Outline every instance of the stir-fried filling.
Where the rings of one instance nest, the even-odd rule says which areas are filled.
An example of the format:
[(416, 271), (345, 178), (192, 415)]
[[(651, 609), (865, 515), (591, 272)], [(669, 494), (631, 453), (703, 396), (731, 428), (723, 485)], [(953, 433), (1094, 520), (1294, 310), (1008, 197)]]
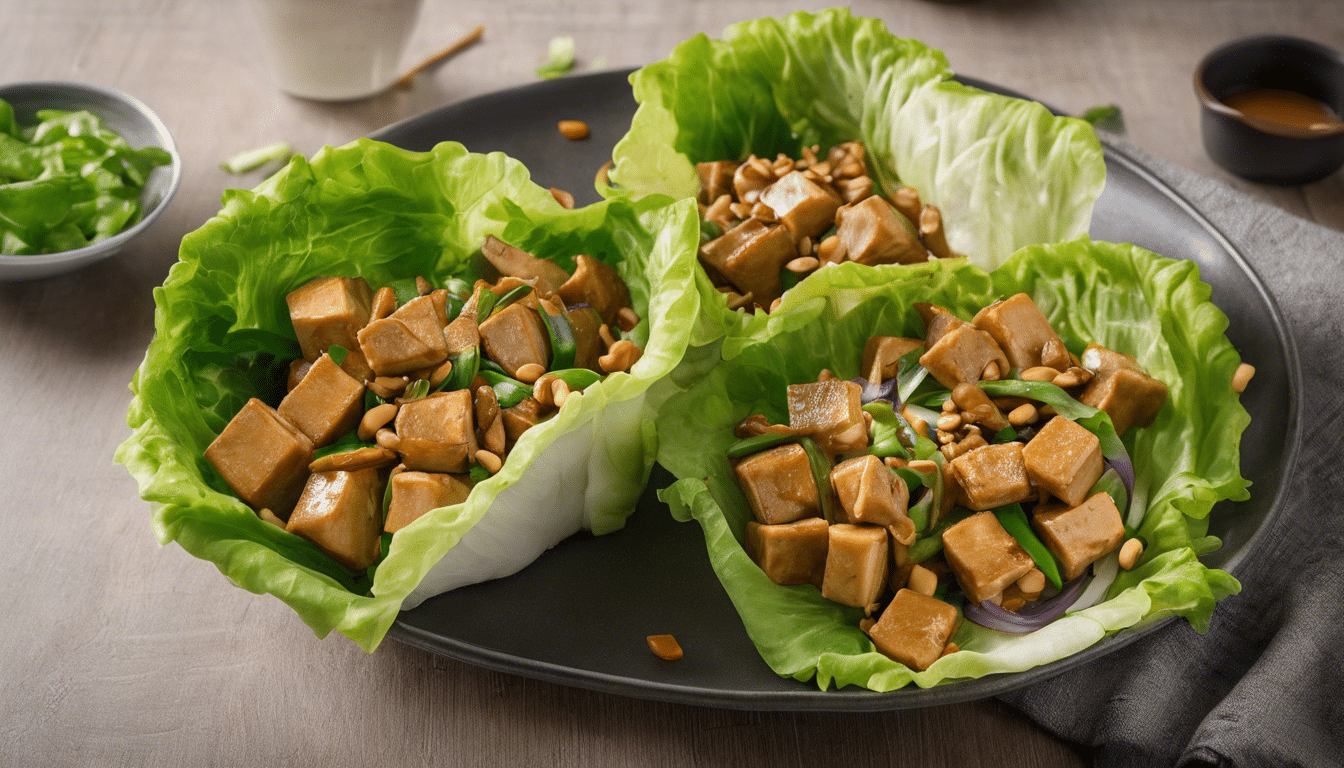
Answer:
[[(862, 625), (880, 652), (919, 671), (958, 647), (952, 641), (962, 618), (1008, 632), (1028, 632), (1061, 615), (1080, 594), (1090, 565), (1121, 547), (1120, 567), (1132, 568), (1141, 557), (1142, 544), (1123, 523), (1130, 489), (1108, 462), (1129, 466), (1117, 434), (1151, 424), (1166, 401), (1166, 386), (1146, 374), (1130, 356), (1091, 343), (1080, 356), (1070, 352), (1030, 297), (1020, 294), (986, 307), (969, 322), (936, 305), (918, 305), (926, 326), (925, 339), (873, 336), (864, 347), (861, 378), (843, 382), (824, 369), (816, 381), (787, 387), (788, 425), (774, 424), (759, 414), (741, 421), (728, 455), (755, 519), (747, 524), (745, 550), (770, 579), (780, 585), (815, 584), (829, 600), (864, 610)], [(1111, 429), (1093, 408), (1107, 413)]]
[(917, 190), (902, 186), (885, 198), (868, 173), (863, 143), (852, 141), (832, 147), (823, 160), (818, 157), (819, 146), (806, 147), (798, 160), (780, 153), (773, 162), (752, 155), (744, 161), (719, 161), (696, 164), (701, 183), (699, 199), (703, 223), (700, 261), (719, 290), (725, 294), (729, 308), (773, 311), (785, 290), (822, 266), (849, 261), (869, 265), (924, 262), (931, 256), (944, 259), (955, 255), (948, 246), (939, 209), (921, 203)]
[(422, 276), (373, 290), (363, 278), (325, 277), (312, 280), (287, 295), (290, 316), (303, 356), (291, 363), (286, 395), (275, 409), (253, 397), (206, 450), (206, 458), (236, 494), (266, 520), (307, 539), (336, 560), (356, 570), (371, 567), (386, 548), (379, 542), (434, 509), (463, 502), (475, 484), (498, 472), (525, 431), (555, 415), (569, 397), (616, 371), (628, 371), (642, 353), (632, 341), (618, 338), (638, 325), (627, 287), (614, 269), (598, 259), (579, 254), (573, 276), (556, 264), (489, 237), (481, 253), (500, 277), (469, 285), (456, 278), (437, 288)]

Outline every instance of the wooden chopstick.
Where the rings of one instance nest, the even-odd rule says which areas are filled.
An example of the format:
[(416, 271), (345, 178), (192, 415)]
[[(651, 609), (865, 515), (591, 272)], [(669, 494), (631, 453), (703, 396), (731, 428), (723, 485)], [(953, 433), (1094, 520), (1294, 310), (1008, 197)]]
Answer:
[(443, 49), (430, 56), (404, 73), (392, 83), (391, 88), (404, 90), (411, 86), (416, 75), (428, 68), (432, 67), (453, 56), (480, 40), (485, 30), (484, 25), (478, 25), (469, 33)]

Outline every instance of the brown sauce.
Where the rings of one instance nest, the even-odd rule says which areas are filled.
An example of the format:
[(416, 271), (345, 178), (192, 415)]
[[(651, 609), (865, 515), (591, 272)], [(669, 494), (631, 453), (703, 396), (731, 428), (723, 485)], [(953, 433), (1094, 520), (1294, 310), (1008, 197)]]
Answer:
[(1325, 103), (1297, 92), (1278, 89), (1253, 89), (1236, 94), (1223, 100), (1225, 104), (1247, 116), (1294, 128), (1333, 127), (1344, 125), (1339, 116)]

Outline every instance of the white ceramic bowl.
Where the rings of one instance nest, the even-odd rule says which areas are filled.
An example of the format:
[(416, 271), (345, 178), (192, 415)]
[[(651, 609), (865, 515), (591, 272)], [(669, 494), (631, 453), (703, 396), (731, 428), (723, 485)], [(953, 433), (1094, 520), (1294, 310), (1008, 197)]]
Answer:
[(136, 149), (151, 145), (164, 149), (173, 158), (170, 164), (152, 169), (141, 195), (142, 210), (140, 219), (134, 225), (110, 238), (75, 250), (39, 255), (0, 255), (0, 280), (13, 281), (47, 277), (72, 271), (111, 256), (150, 227), (167, 206), (178, 186), (181, 175), (181, 161), (169, 132), (157, 115), (138, 99), (107, 87), (71, 82), (46, 81), (0, 85), (0, 98), (10, 103), (20, 126), (31, 126), (37, 123), (36, 112), (44, 109), (87, 110), (98, 116), (106, 127), (120, 136)]

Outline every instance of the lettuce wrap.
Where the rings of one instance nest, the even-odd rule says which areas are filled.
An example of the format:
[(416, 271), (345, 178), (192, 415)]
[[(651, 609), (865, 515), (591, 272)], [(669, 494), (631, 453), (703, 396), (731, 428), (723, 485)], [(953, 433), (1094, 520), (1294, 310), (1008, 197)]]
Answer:
[[(1063, 244), (1026, 247), (989, 274), (961, 259), (876, 268), (847, 264), (825, 269), (793, 290), (794, 310), (770, 315), (764, 340), (744, 344), (739, 356), (716, 365), (703, 380), (669, 396), (658, 418), (659, 461), (680, 479), (660, 494), (680, 521), (695, 519), (703, 527), (712, 564), (765, 661), (781, 676), (816, 680), (819, 687), (855, 685), (878, 691), (1027, 669), (1068, 656), (1121, 629), (1176, 614), (1204, 632), (1216, 601), (1240, 590), (1232, 576), (1203, 566), (1196, 557), (1220, 545), (1207, 534), (1207, 518), (1216, 501), (1249, 497), (1239, 470), (1239, 442), (1249, 417), (1229, 383), (1241, 359), (1224, 334), (1228, 318), (1212, 304), (1195, 262), (1170, 260), (1135, 246), (1093, 242), (1084, 237)], [(1091, 341), (1132, 355), (1169, 389), (1169, 399), (1151, 428), (1130, 430), (1123, 439), (1137, 474), (1130, 520), (1147, 546), (1136, 568), (1116, 574), (1114, 555), (1098, 564), (1092, 591), (1100, 601), (1025, 636), (1006, 635), (964, 621), (954, 640), (962, 650), (917, 673), (879, 653), (858, 626), (862, 611), (825, 600), (816, 586), (777, 586), (749, 559), (742, 547), (745, 525), (753, 516), (723, 451), (734, 441), (733, 425), (753, 412), (787, 424), (786, 385), (813, 381), (823, 367), (846, 379), (858, 376), (865, 341), (874, 334), (923, 337), (924, 326), (912, 304), (922, 301), (941, 304), (966, 319), (997, 298), (1019, 292), (1030, 294), (1075, 354)], [(1093, 601), (1085, 594), (1078, 608)]]
[[(1040, 104), (978, 90), (954, 81), (944, 55), (916, 41), (892, 36), (879, 20), (854, 18), (846, 8), (744, 22), (726, 28), (721, 41), (699, 35), (678, 45), (666, 60), (641, 68), (630, 77), (639, 107), (629, 132), (615, 147), (609, 187), (599, 191), (638, 198), (653, 193), (693, 199), (700, 189), (695, 162), (744, 159), (752, 153), (772, 160), (778, 152), (797, 158), (803, 147), (818, 144), (823, 152), (833, 144), (858, 139), (866, 145), (869, 171), (882, 193), (907, 185), (940, 209), (951, 248), (985, 269), (993, 269), (1023, 246), (1071, 239), (1087, 232), (1093, 206), (1105, 182), (1102, 149), (1091, 126), (1082, 120), (1054, 116)], [(696, 274), (705, 309), (692, 343), (700, 346), (722, 335), (761, 337), (765, 314), (731, 313), (702, 272)], [(727, 345), (724, 356), (735, 354), (736, 345)], [(782, 309), (793, 305), (786, 291)]]
[[(164, 285), (155, 290), (156, 334), (131, 384), (130, 435), (115, 456), (136, 478), (141, 496), (152, 503), (154, 531), (162, 544), (175, 541), (195, 556), (211, 561), (236, 584), (255, 593), (271, 593), (291, 606), (320, 637), (336, 629), (372, 652), (400, 611), (449, 588), (513, 573), (580, 527), (602, 534), (622, 527), (646, 481), (656, 452), (652, 421), (643, 399), (650, 384), (672, 369), (683, 355), (700, 304), (692, 282), (698, 226), (693, 202), (611, 200), (579, 210), (564, 210), (517, 162), (501, 154), (477, 155), (452, 142), (418, 154), (364, 139), (339, 148), (324, 148), (310, 162), (299, 156), (254, 191), (228, 191), (219, 214), (187, 237)], [(202, 453), (250, 396), (275, 405), (283, 395), (287, 364), (299, 354), (285, 299), (286, 293), (318, 276), (364, 276), (374, 287), (419, 275), (437, 283), (468, 270), (485, 236), (491, 235), (573, 270), (572, 257), (583, 252), (612, 264), (627, 284), (641, 321), (632, 337), (645, 353), (629, 373), (616, 373), (569, 399), (557, 416), (525, 432), (499, 473), (478, 484), (464, 503), (430, 512), (392, 537), (384, 559), (366, 572), (349, 570), (306, 541), (266, 523), (235, 497)]]

